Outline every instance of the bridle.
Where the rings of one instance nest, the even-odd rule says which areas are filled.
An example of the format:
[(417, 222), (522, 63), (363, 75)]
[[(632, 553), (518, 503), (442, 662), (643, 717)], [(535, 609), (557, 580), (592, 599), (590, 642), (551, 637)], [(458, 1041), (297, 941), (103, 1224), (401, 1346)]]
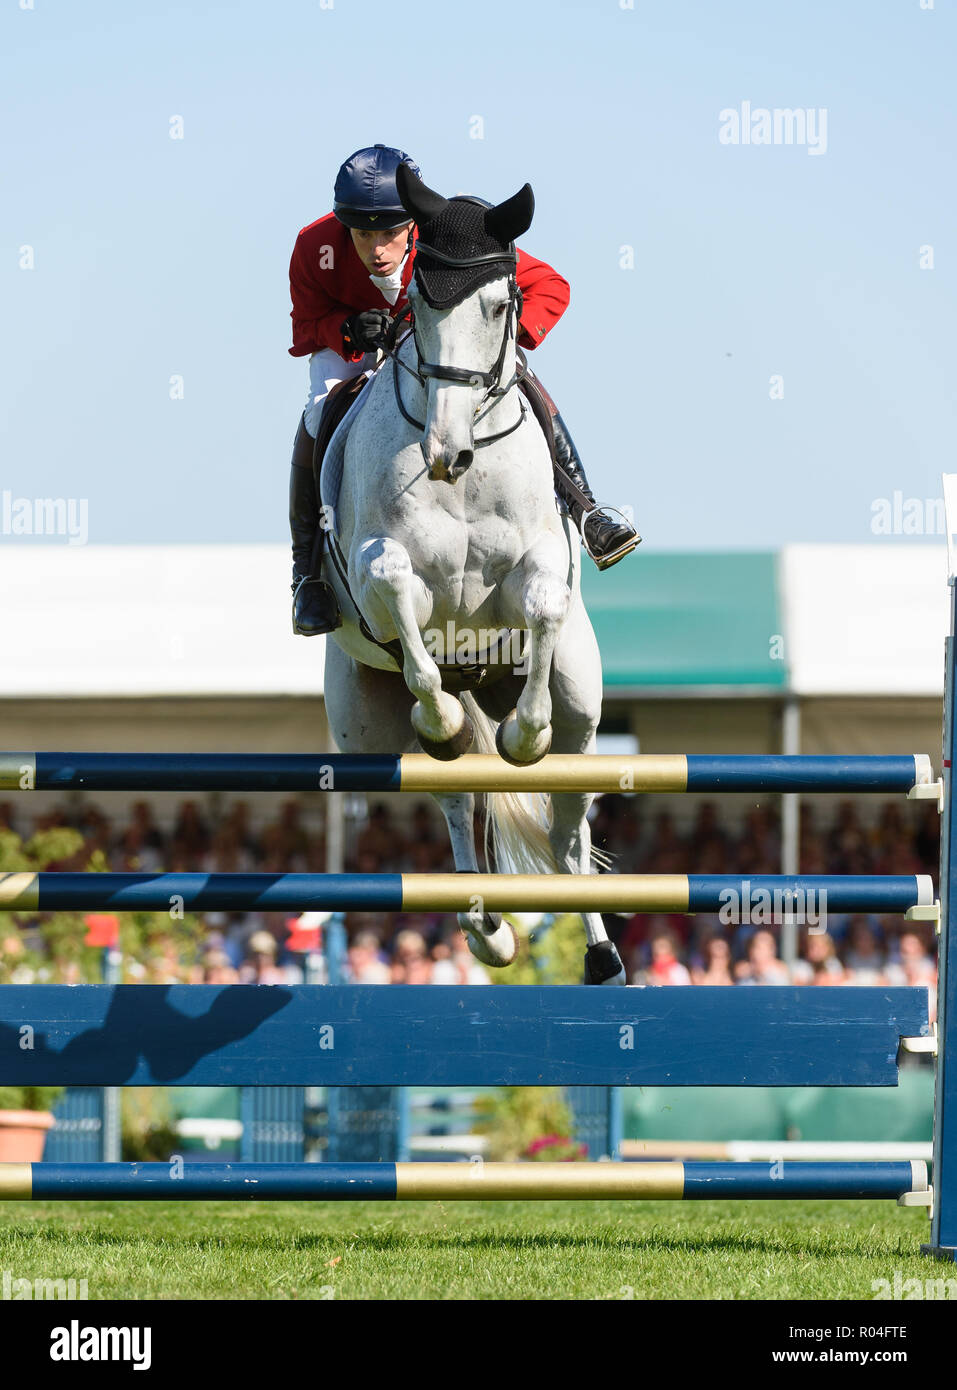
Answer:
[[(481, 413), (487, 401), (492, 401), (489, 411), (523, 379), (527, 370), (527, 362), (521, 348), (516, 345), (516, 369), (509, 381), (503, 385), (501, 379), (508, 345), (513, 336), (521, 309), (521, 294), (515, 275), (517, 253), (512, 245), (507, 252), (497, 252), (462, 258), (451, 257), (417, 238), (416, 250), (449, 266), (467, 268), (494, 262), (509, 261), (512, 267), (508, 274), (508, 298), (502, 342), (494, 365), (487, 371), (470, 370), (440, 363), (424, 361), (415, 332), (414, 318), (410, 304), (395, 318), (385, 349), (393, 362), (393, 380), (396, 402), (403, 417), (418, 429), (425, 429), (425, 424), (409, 413), (401, 397), (399, 367), (415, 378), (424, 389), (429, 379), (471, 386), (484, 385), (485, 393), (473, 412), (473, 423), (484, 417)], [(479, 448), (500, 440), (515, 431), (525, 420), (526, 408), (520, 396), (520, 414), (514, 424), (495, 434), (474, 439), (474, 447)], [(411, 336), (416, 353), (417, 369), (413, 369), (399, 359), (398, 350)], [(399, 326), (407, 318), (411, 329), (401, 340), (395, 341)]]

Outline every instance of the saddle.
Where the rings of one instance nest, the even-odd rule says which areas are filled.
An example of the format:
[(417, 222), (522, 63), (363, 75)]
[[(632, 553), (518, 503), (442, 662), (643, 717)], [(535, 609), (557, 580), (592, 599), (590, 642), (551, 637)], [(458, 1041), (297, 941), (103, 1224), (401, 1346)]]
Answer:
[(313, 470), (317, 500), (317, 504), (321, 505), (320, 479), (322, 462), (331, 439), (341, 421), (366, 384), (370, 374), (364, 373), (356, 377), (337, 383), (330, 390), (325, 400), (313, 451)]

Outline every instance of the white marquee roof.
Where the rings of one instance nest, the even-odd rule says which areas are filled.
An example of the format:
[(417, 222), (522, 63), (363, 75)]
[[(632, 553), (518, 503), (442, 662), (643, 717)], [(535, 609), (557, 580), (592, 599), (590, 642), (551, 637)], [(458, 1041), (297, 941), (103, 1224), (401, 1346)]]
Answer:
[[(87, 546), (7, 544), (0, 544), (0, 607), (3, 629), (0, 698), (35, 696), (276, 695), (321, 693), (324, 640), (295, 638), (290, 631), (289, 550), (282, 545)], [(949, 625), (945, 546), (892, 543), (862, 546), (802, 545), (786, 546), (779, 559), (790, 688), (800, 694), (939, 695), (942, 689), (943, 641)]]
[(944, 641), (949, 629), (949, 598), (946, 545), (897, 543), (856, 546), (803, 544), (784, 547), (780, 557), (780, 577), (792, 690), (799, 694), (941, 696), (943, 688)]
[(128, 696), (237, 694), (258, 695), (321, 693), (324, 638), (298, 638), (291, 632), (290, 553), (284, 545), (71, 546), (0, 544), (0, 589), (4, 658), (0, 672), (0, 696)]

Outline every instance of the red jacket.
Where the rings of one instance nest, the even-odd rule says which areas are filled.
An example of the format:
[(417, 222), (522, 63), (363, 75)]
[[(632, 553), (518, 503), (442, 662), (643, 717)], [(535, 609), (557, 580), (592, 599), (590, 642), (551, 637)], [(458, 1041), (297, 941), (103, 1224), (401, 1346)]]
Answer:
[[(403, 267), (402, 288), (395, 306), (391, 306), (371, 280), (353, 245), (350, 231), (331, 213), (299, 231), (290, 263), (290, 287), (292, 302), (293, 347), (288, 350), (293, 357), (305, 356), (326, 347), (344, 357), (341, 323), (352, 314), (374, 308), (384, 308), (393, 315), (404, 307), (415, 256), (414, 249)], [(570, 296), (569, 283), (546, 263), (536, 259), (519, 249), (516, 277), (524, 298), (518, 343), (525, 349), (535, 349), (566, 310)]]

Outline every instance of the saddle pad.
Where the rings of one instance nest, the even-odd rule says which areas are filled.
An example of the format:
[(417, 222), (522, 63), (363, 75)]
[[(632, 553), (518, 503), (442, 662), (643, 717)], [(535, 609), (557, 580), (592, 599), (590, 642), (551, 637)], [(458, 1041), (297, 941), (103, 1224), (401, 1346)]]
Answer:
[(333, 434), (322, 461), (320, 477), (321, 504), (332, 508), (333, 534), (338, 535), (337, 517), (338, 500), (344, 462), (345, 444), (351, 427), (370, 394), (370, 384), (367, 383), (346, 412)]

